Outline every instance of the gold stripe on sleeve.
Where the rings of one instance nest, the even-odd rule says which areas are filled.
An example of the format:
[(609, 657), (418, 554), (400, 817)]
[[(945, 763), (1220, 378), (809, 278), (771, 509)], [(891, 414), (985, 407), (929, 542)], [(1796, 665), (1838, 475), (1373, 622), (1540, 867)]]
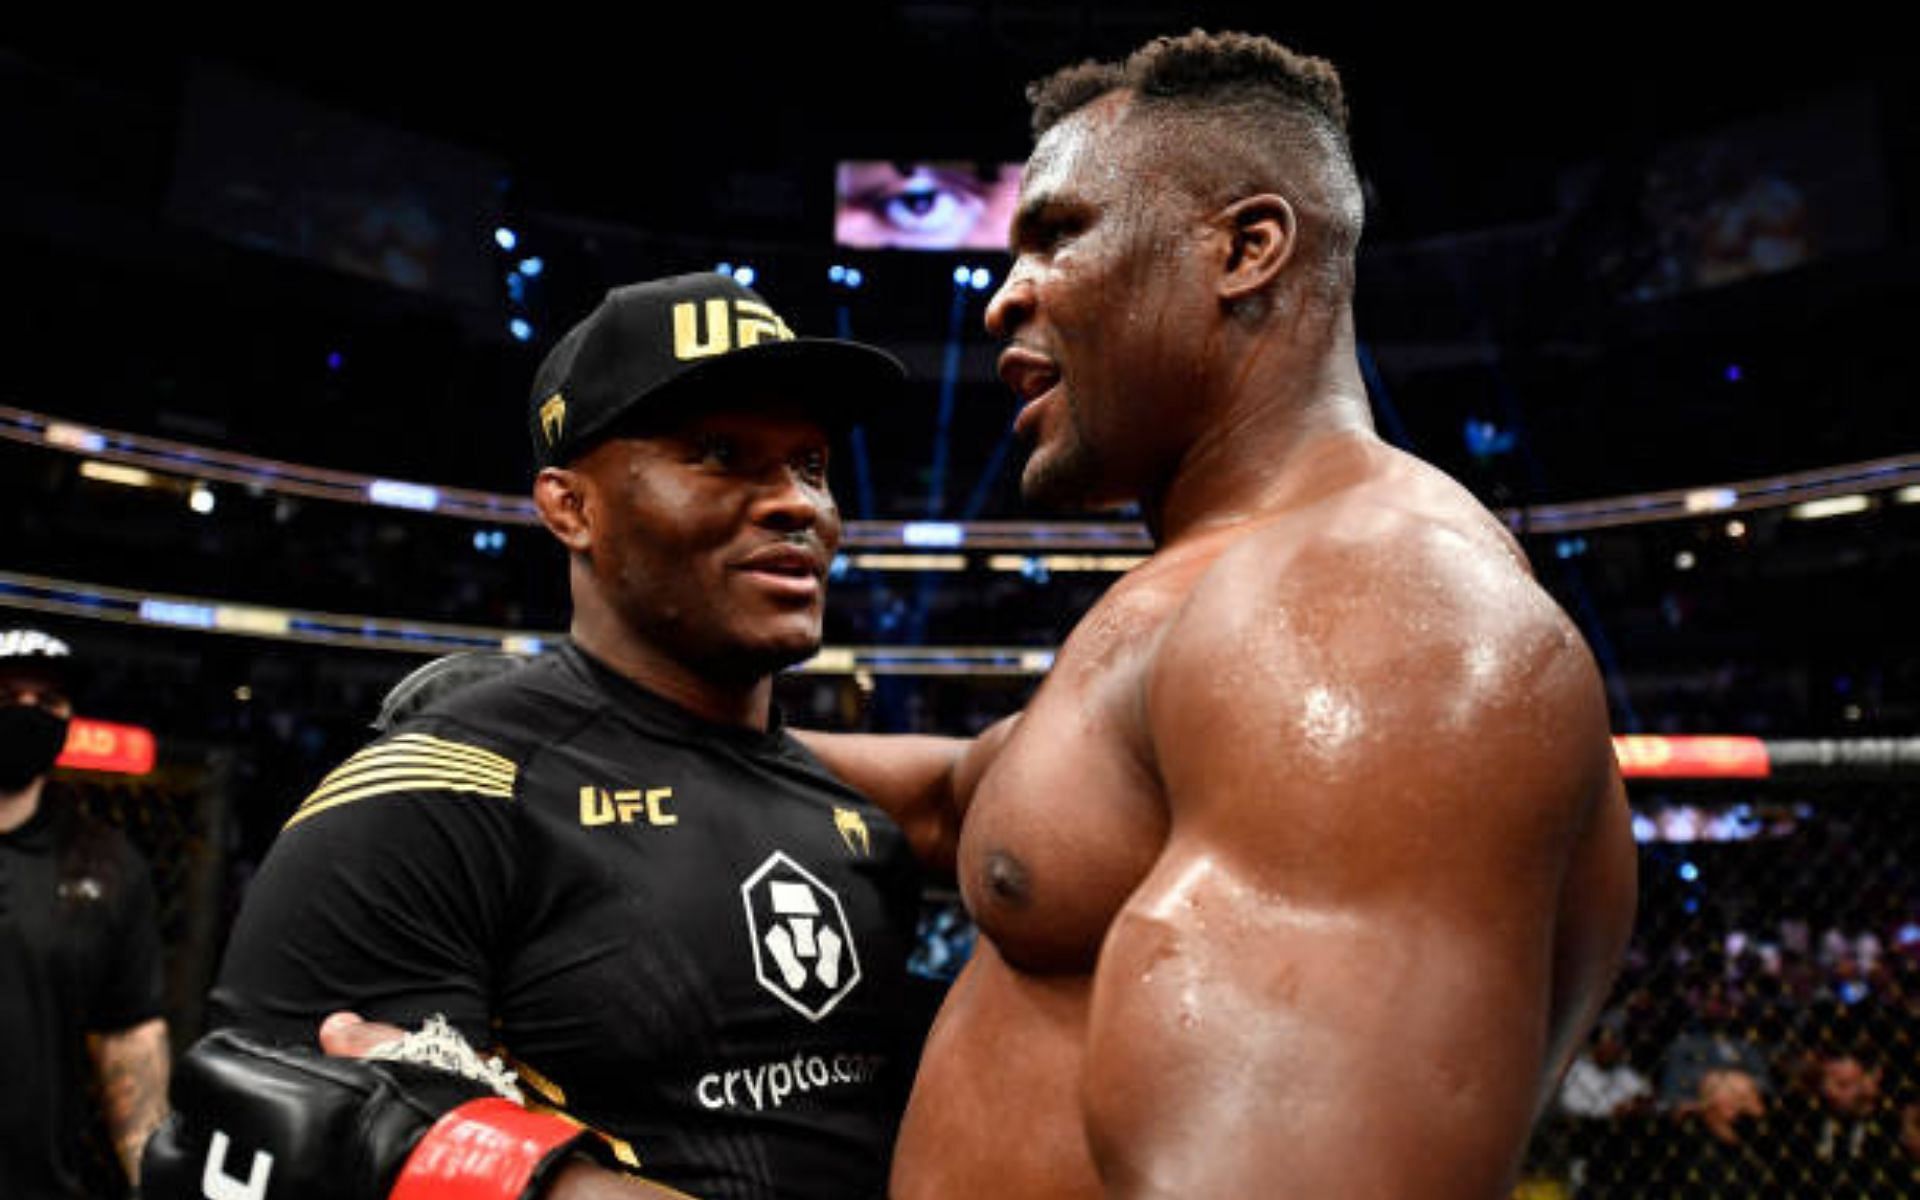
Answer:
[(510, 800), (514, 797), (511, 789), (477, 784), (472, 779), (463, 777), (435, 777), (416, 772), (401, 778), (360, 788), (337, 791), (323, 798), (317, 795), (301, 805), (283, 826), (284, 830), (323, 811), (370, 797), (401, 792), (442, 791), (494, 797)]
[(446, 764), (436, 760), (403, 756), (366, 761), (351, 771), (337, 771), (325, 779), (309, 797), (309, 802), (340, 791), (353, 789), (368, 783), (416, 774), (438, 777), (469, 780), (477, 786), (512, 789), (515, 777), (510, 773), (479, 772), (460, 764)]
[(297, 809), (287, 826), (325, 809), (359, 799), (410, 789), (452, 791), (511, 798), (517, 778), (517, 768), (511, 759), (482, 748), (418, 733), (406, 733), (361, 749), (329, 773)]

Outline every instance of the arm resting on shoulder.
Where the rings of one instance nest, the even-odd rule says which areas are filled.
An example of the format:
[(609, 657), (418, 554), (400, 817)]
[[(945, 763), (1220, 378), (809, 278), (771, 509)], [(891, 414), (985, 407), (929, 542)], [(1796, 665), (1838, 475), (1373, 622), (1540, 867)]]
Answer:
[(923, 735), (847, 734), (797, 730), (792, 731), (832, 772), (884, 810), (902, 827), (923, 867), (948, 874), (953, 872), (960, 825), (979, 778), (1017, 722), (1017, 712), (995, 723), (972, 739)]

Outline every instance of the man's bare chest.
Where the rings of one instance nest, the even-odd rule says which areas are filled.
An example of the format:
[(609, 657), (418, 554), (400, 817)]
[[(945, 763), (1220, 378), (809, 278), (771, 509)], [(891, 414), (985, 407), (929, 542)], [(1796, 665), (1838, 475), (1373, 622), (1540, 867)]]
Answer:
[(1107, 926), (1158, 856), (1165, 839), (1166, 814), (1145, 722), (1145, 687), (1159, 633), (1173, 605), (1162, 595), (1140, 592), (1109, 597), (1092, 611), (1062, 648), (1053, 672), (1029, 704), (1018, 727), (983, 776), (968, 813), (959, 851), (960, 884), (975, 920), (1011, 965), (1034, 972), (1091, 970)]

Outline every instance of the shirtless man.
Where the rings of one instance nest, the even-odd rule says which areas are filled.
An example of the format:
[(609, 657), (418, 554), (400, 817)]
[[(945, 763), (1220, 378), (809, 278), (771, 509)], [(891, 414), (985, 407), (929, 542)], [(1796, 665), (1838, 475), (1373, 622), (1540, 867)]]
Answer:
[(1021, 480), (1029, 500), (1086, 508), (1138, 501), (1157, 547), (1083, 618), (1025, 711), (962, 749), (933, 739), (814, 739), (833, 769), (892, 809), (925, 846), (957, 835), (958, 879), (983, 938), (934, 1025), (894, 1159), (893, 1197), (1497, 1197), (1507, 1195), (1532, 1123), (1603, 1003), (1632, 923), (1636, 864), (1600, 680), (1579, 632), (1537, 583), (1509, 533), (1458, 484), (1375, 436), (1356, 354), (1351, 291), (1363, 209), (1334, 68), (1256, 37), (1196, 34), (1146, 45), (1123, 64), (1071, 67), (1030, 90), (1037, 136), (1012, 234), (1015, 265), (986, 312), (1032, 453)]
[[(1158, 547), (1086, 615), (1025, 712), (975, 739), (803, 735), (816, 756), (894, 815), (923, 862), (952, 862), (983, 939), (949, 995), (924, 1052), (891, 1171), (894, 1200), (1179, 1196), (1490, 1199), (1506, 1195), (1532, 1123), (1600, 1009), (1630, 932), (1636, 864), (1601, 686), (1579, 632), (1533, 579), (1514, 540), (1464, 489), (1374, 436), (1354, 346), (1352, 288), (1363, 204), (1344, 136), (1344, 104), (1333, 68), (1256, 37), (1197, 34), (1147, 45), (1124, 64), (1074, 67), (1035, 87), (1037, 133), (1012, 237), (1017, 262), (987, 312), (1032, 450), (1022, 488), (1036, 502), (1091, 507), (1138, 501)], [(539, 1194), (566, 1200), (641, 1194), (638, 1181), (572, 1168)], [(338, 1035), (321, 1039), (336, 1054), (366, 1049)], [(479, 1187), (434, 1195), (518, 1195)]]

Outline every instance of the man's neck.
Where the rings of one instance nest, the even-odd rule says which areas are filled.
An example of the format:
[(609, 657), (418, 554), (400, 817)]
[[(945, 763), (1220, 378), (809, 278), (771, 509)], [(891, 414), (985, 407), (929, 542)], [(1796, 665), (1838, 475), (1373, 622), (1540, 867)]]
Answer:
[(773, 683), (769, 675), (744, 683), (725, 683), (693, 672), (688, 667), (631, 638), (610, 637), (576, 617), (570, 635), (576, 646), (617, 673), (708, 722), (762, 731), (770, 727)]
[(1332, 459), (1346, 458), (1337, 447), (1376, 444), (1365, 385), (1353, 347), (1350, 317), (1343, 317), (1305, 343), (1314, 348), (1288, 353), (1302, 342), (1249, 341), (1215, 378), (1230, 380), (1230, 391), (1214, 400), (1164, 485), (1142, 499), (1143, 516), (1156, 544), (1162, 547), (1305, 500), (1337, 480), (1321, 476), (1341, 473)]
[(46, 776), (38, 776), (20, 791), (0, 793), (0, 834), (12, 832), (30, 821), (38, 810)]

